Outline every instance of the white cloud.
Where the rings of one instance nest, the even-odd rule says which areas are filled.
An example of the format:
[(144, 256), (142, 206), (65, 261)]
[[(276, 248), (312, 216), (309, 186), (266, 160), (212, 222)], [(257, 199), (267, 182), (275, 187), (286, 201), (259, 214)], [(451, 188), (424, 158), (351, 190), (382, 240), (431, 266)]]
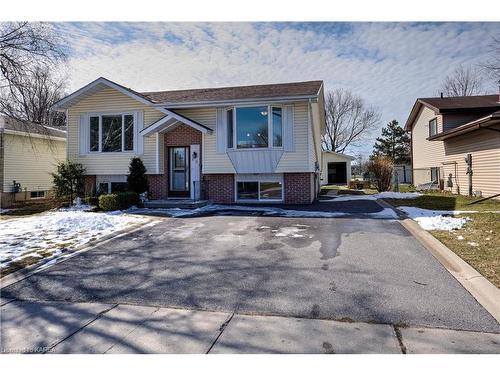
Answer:
[[(397, 23), (355, 23), (342, 26), (342, 32), (331, 29), (331, 25), (250, 23), (86, 23), (86, 24), (57, 24), (74, 52), (68, 63), (71, 91), (78, 88), (101, 75), (140, 91), (176, 89), (322, 79), (327, 89), (343, 87), (362, 95), (369, 103), (378, 107), (382, 113), (382, 125), (394, 118), (403, 124), (416, 97), (435, 95), (443, 78), (461, 63), (477, 64), (486, 59), (493, 36), (500, 34), (500, 23), (474, 23), (419, 24)], [(362, 150), (369, 153), (376, 133)]]

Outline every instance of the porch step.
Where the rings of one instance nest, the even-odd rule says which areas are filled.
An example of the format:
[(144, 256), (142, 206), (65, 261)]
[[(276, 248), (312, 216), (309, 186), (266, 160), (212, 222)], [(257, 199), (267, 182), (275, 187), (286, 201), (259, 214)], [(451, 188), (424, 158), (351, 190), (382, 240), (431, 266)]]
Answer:
[(207, 200), (199, 200), (199, 201), (179, 199), (167, 199), (163, 200), (151, 200), (144, 203), (144, 208), (182, 208), (186, 209), (203, 207), (210, 202)]

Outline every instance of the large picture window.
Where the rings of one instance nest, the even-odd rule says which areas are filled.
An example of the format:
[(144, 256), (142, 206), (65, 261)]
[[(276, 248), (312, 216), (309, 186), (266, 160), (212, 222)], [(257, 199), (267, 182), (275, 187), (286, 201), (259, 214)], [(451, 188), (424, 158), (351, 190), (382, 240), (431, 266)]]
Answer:
[(115, 152), (134, 151), (134, 116), (131, 114), (114, 114), (112, 115), (102, 115), (90, 116), (89, 123), (89, 152)]
[(268, 148), (268, 114), (268, 106), (260, 106), (258, 107), (244, 107), (236, 109), (236, 120), (237, 148)]
[(268, 201), (281, 201), (283, 198), (283, 187), (282, 182), (276, 181), (237, 181), (237, 200), (245, 200)]

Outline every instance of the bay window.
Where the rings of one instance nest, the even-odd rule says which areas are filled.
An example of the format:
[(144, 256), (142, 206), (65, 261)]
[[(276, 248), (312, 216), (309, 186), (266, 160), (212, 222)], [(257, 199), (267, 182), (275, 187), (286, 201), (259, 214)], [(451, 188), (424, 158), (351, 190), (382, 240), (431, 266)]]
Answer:
[(134, 151), (134, 114), (111, 114), (109, 115), (91, 115), (89, 119), (89, 152), (119, 152)]
[(238, 149), (283, 147), (283, 123), (282, 108), (278, 106), (266, 106), (238, 107), (227, 111), (227, 147), (231, 149), (235, 144)]

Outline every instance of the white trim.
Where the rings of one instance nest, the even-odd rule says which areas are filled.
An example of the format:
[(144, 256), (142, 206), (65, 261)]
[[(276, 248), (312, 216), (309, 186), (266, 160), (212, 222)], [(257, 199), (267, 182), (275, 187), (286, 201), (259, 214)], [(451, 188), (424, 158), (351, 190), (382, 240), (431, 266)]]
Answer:
[(66, 138), (50, 136), (51, 135), (46, 135), (35, 133), (30, 133), (26, 132), (7, 129), (1, 129), (0, 132), (1, 133), (13, 135), (23, 136), (28, 137), (38, 138), (47, 140), (66, 141)]
[(172, 116), (168, 115), (166, 115), (152, 124), (140, 131), (139, 134), (143, 136), (148, 136), (149, 134), (154, 132), (167, 122), (172, 119)]
[(165, 108), (164, 107), (163, 112), (169, 115), (177, 120), (198, 130), (203, 133), (209, 133), (213, 131), (207, 127), (202, 126), (193, 121), (188, 118), (178, 114)]
[(159, 163), (160, 159), (159, 150), (160, 152), (159, 137), (159, 132), (155, 133), (156, 142), (156, 174), (159, 174), (160, 172), (160, 168)]

